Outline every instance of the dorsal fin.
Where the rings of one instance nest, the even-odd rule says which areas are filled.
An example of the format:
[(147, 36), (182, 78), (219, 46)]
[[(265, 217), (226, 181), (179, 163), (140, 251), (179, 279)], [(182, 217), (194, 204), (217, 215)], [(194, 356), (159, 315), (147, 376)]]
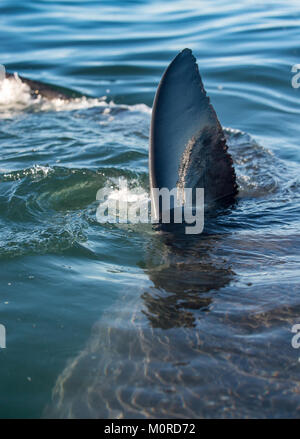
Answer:
[(164, 73), (157, 90), (153, 106), (150, 137), (149, 162), (150, 188), (160, 188), (165, 187), (171, 190), (175, 187), (204, 187), (206, 204), (236, 195), (237, 191), (236, 179), (231, 157), (228, 153), (225, 138), (221, 125), (204, 89), (196, 61), (190, 49), (185, 49), (176, 56)]

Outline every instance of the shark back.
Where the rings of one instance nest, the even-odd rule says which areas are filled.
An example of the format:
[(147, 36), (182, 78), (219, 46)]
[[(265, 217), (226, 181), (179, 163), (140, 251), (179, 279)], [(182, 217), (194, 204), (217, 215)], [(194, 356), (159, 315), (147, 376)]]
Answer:
[[(64, 100), (68, 100), (77, 97), (82, 96), (78, 93), (72, 92), (62, 88), (54, 85), (50, 85), (42, 82), (32, 80), (19, 75), (16, 75), (18, 79), (24, 83), (27, 84), (30, 89), (30, 93), (32, 98), (37, 98), (40, 96), (49, 100), (59, 99)], [(12, 79), (17, 78), (14, 74), (6, 72), (6, 78), (10, 78)]]

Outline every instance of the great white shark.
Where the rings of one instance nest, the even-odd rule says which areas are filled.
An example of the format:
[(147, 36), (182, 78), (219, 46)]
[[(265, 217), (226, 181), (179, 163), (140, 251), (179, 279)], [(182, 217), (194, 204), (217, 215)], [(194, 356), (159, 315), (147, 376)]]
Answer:
[[(200, 312), (208, 307), (212, 299), (206, 295), (211, 289), (216, 290), (223, 287), (230, 282), (234, 274), (225, 261), (211, 256), (211, 249), (218, 246), (218, 238), (214, 236), (204, 240), (167, 233), (162, 235), (154, 233), (152, 253), (149, 248), (145, 259), (162, 255), (163, 263), (146, 271), (155, 288), (141, 294), (136, 291), (134, 299), (123, 297), (119, 307), (116, 303), (113, 309), (106, 311), (94, 328), (92, 336), (85, 347), (75, 358), (71, 359), (57, 379), (53, 392), (53, 401), (45, 410), (44, 416), (58, 418), (170, 418), (185, 418), (198, 417), (204, 403), (197, 363), (201, 357), (202, 341), (196, 327)], [(150, 189), (172, 188), (204, 188), (205, 203), (212, 206), (233, 201), (238, 191), (235, 173), (221, 124), (205, 91), (196, 61), (190, 49), (184, 49), (174, 59), (163, 74), (154, 99), (150, 131), (149, 166)], [(67, 95), (44, 84), (20, 78), (30, 86), (32, 96), (40, 95), (48, 99), (71, 99)]]
[[(80, 351), (75, 353), (58, 375), (53, 388), (53, 396), (43, 415), (56, 418), (168, 418), (299, 417), (299, 373), (297, 354), (292, 348), (287, 334), (299, 315), (297, 272), (299, 261), (290, 255), (296, 254), (299, 244), (296, 228), (289, 229), (281, 222), (297, 208), (298, 186), (295, 174), (245, 133), (223, 129), (205, 92), (195, 59), (190, 50), (185, 49), (170, 63), (158, 87), (153, 107), (150, 140), (149, 176), (151, 188), (204, 187), (206, 202), (216, 204), (216, 221), (207, 222), (208, 230), (200, 236), (188, 236), (177, 233), (156, 233), (143, 228), (136, 235), (123, 230), (117, 240), (129, 253), (144, 251), (141, 262), (135, 273), (128, 271), (122, 255), (120, 261), (123, 281), (117, 284), (118, 298), (111, 307), (99, 310), (101, 317), (93, 327), (91, 335)], [(218, 204), (234, 200), (237, 193), (236, 177), (224, 137), (224, 131), (237, 163), (236, 169), (251, 181), (251, 186), (240, 184), (240, 206), (235, 213), (230, 205), (223, 216), (218, 215)], [(30, 88), (32, 97), (41, 96), (47, 99), (72, 99), (72, 93), (20, 77)], [(266, 223), (257, 214), (266, 195), (270, 198), (264, 211), (267, 215)], [(244, 197), (258, 205), (254, 212), (243, 206)], [(95, 252), (96, 261), (100, 269), (105, 256)], [(107, 285), (99, 282), (99, 296)], [(279, 202), (285, 206), (273, 216)], [(231, 231), (231, 221), (241, 223)], [(113, 273), (108, 272), (112, 282), (117, 283)], [(286, 173), (288, 180), (279, 178)], [(283, 276), (280, 282), (276, 272)], [(282, 293), (288, 299), (281, 301)], [(57, 362), (61, 362), (60, 351)], [(258, 230), (251, 230), (259, 224)]]

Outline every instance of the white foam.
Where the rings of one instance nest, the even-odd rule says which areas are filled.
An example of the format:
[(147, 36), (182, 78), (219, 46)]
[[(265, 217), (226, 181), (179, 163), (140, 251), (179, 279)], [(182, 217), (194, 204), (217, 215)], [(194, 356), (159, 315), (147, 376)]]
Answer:
[(6, 71), (4, 66), (0, 64), (0, 82), (4, 80), (6, 75)]
[(19, 180), (25, 177), (29, 176), (33, 178), (44, 178), (48, 176), (50, 174), (54, 172), (53, 168), (49, 166), (44, 166), (36, 164), (33, 167), (26, 169), (18, 171), (8, 172), (3, 171), (3, 178), (7, 180)]
[[(117, 106), (113, 101), (107, 103), (107, 97), (93, 98), (81, 97), (69, 99), (48, 99), (40, 95), (33, 97), (29, 85), (22, 81), (20, 77), (16, 73), (9, 78), (5, 77), (5, 69), (3, 65), (0, 71), (0, 118), (8, 118), (12, 117), (17, 113), (28, 110), (36, 112), (45, 111), (55, 111), (55, 112), (85, 109), (96, 107), (105, 107), (105, 114), (110, 114), (110, 109)], [(117, 107), (125, 108), (129, 111), (136, 111), (151, 114), (151, 108), (144, 104), (138, 104), (130, 106), (122, 105)]]
[(9, 110), (13, 108), (18, 111), (31, 104), (33, 100), (31, 96), (29, 86), (21, 81), (16, 73), (13, 77), (7, 78), (4, 77), (0, 82), (0, 109), (1, 113)]
[(129, 111), (137, 111), (143, 113), (145, 113), (151, 115), (152, 111), (152, 108), (149, 107), (145, 104), (136, 104), (128, 107)]
[(11, 117), (16, 113), (30, 109), (32, 111), (69, 111), (109, 105), (106, 101), (106, 97), (102, 97), (98, 99), (83, 97), (66, 100), (62, 99), (54, 99), (50, 100), (39, 95), (32, 97), (30, 87), (20, 79), (18, 75), (15, 72), (14, 76), (7, 78), (2, 76), (2, 81), (0, 75), (0, 118)]
[(105, 107), (110, 104), (106, 103), (105, 96), (98, 99), (94, 98), (88, 98), (84, 96), (83, 97), (70, 99), (70, 100), (59, 99), (54, 99), (50, 100), (42, 97), (38, 110), (41, 111), (70, 111), (75, 110), (86, 109), (96, 107)]

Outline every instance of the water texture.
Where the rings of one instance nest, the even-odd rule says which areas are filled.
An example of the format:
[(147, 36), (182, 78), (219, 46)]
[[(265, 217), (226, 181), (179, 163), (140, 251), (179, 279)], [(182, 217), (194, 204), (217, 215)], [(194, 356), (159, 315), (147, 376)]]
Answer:
[[(300, 62), (299, 38), (300, 8), (298, 1), (207, 1), (92, 1), (2, 0), (0, 7), (0, 61), (9, 72), (53, 85), (74, 97), (68, 101), (32, 97), (27, 86), (17, 76), (0, 83), (0, 323), (6, 326), (8, 348), (0, 350), (0, 417), (231, 417), (300, 417), (300, 351), (292, 347), (292, 326), (300, 321), (299, 271), (300, 267), (299, 90), (292, 87), (292, 66)], [(133, 190), (139, 186), (148, 195), (148, 141), (152, 102), (159, 79), (171, 59), (184, 47), (190, 47), (196, 55), (203, 81), (225, 131), (237, 174), (239, 193), (235, 206), (207, 219), (204, 235), (194, 238), (158, 234), (150, 226), (99, 224), (96, 217), (98, 189), (109, 187), (113, 194), (119, 177)]]

